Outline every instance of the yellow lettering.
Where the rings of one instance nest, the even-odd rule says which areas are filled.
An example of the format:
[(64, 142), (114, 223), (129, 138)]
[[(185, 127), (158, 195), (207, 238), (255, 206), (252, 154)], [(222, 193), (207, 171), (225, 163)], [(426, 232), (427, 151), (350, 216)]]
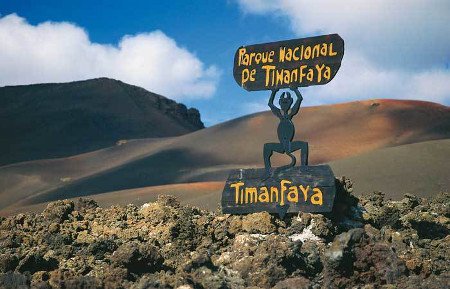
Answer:
[(269, 56), (268, 57), (268, 52), (264, 52), (266, 53), (262, 53), (261, 57), (262, 63), (267, 63)]
[(259, 198), (259, 202), (269, 202), (269, 195), (267, 187), (261, 187), (260, 190)]
[(290, 81), (293, 82), (297, 82), (298, 80), (298, 69), (295, 69), (291, 71), (291, 77)]
[(317, 72), (317, 81), (320, 82), (321, 82), (322, 76), (322, 71), (325, 66), (323, 63), (321, 66), (317, 65), (315, 66), (317, 70), (318, 74)]
[(284, 47), (280, 47), (279, 56), (279, 61), (280, 63), (285, 61), (285, 57), (286, 51), (285, 53), (286, 48)]
[(328, 80), (330, 80), (331, 74), (331, 68), (328, 66), (327, 65), (324, 73), (323, 75), (325, 79), (326, 78)]
[(307, 186), (305, 189), (303, 185), (300, 185), (299, 187), (302, 192), (304, 197), (304, 201), (306, 202), (307, 200), (307, 196), (308, 198), (307, 192), (309, 191), (310, 187), (311, 186)]
[(312, 47), (308, 46), (305, 48), (304, 55), (304, 59), (308, 60), (309, 58), (310, 60), (311, 54), (311, 48)]
[(312, 59), (317, 58), (315, 57), (319, 57), (320, 49), (320, 44), (318, 44), (314, 46), (312, 52)]
[(288, 49), (285, 56), (286, 60), (291, 61), (292, 59), (292, 50), (288, 48)]
[(333, 56), (337, 55), (337, 53), (333, 51), (333, 43), (330, 43), (329, 46), (329, 56)]
[(254, 80), (255, 82), (255, 79), (256, 69), (252, 69), (250, 73), (250, 77), (249, 80), (253, 82)]
[(249, 188), (245, 188), (245, 203), (251, 202), (249, 203), (257, 202), (257, 189), (254, 187), (247, 187)]
[[(237, 204), (239, 201), (239, 191), (240, 187), (244, 185), (244, 183), (242, 182), (238, 182), (230, 185), (231, 188), (235, 188), (235, 203)], [(241, 202), (242, 204), (242, 199)]]
[(274, 71), (276, 72), (276, 85), (280, 85), (283, 84), (283, 70), (278, 70)]
[(252, 63), (253, 58), (255, 55), (255, 54), (253, 51), (251, 54), (250, 52), (249, 65), (253, 64)]
[(280, 205), (283, 206), (284, 204), (284, 196), (285, 192), (287, 189), (286, 184), (291, 184), (291, 182), (287, 180), (282, 180), (281, 183), (281, 200)]
[(289, 189), (288, 195), (287, 196), (287, 200), (292, 203), (294, 203), (292, 202), (298, 203), (298, 191), (297, 186), (291, 186)]
[(257, 53), (255, 56), (255, 60), (256, 64), (259, 64), (261, 60), (262, 56), (262, 54), (261, 53)]
[(288, 70), (284, 70), (284, 83), (290, 83), (291, 79), (290, 81), (290, 74)]
[(313, 81), (314, 75), (314, 70), (310, 68), (309, 67), (308, 72), (306, 77), (308, 81)]
[(313, 191), (314, 192), (316, 193), (311, 196), (311, 203), (315, 205), (322, 205), (323, 203), (323, 195), (322, 191), (318, 188), (314, 188)]
[[(266, 65), (262, 66), (262, 68), (263, 70), (264, 68), (266, 76), (265, 78), (266, 82), (265, 80), (265, 86), (269, 86), (269, 81), (271, 77), (270, 78), (270, 73), (274, 71), (275, 67), (274, 65)], [(272, 78), (273, 80), (273, 75)], [(273, 86), (273, 83), (272, 84)]]
[(273, 57), (275, 53), (275, 51), (271, 50), (273, 51), (270, 51), (268, 59), (268, 62), (272, 63), (273, 61)]
[[(277, 188), (275, 187), (270, 187), (270, 202), (277, 202), (278, 202), (278, 193), (279, 193)], [(274, 194), (276, 198), (276, 200), (274, 201), (274, 199)]]
[(242, 85), (247, 82), (250, 76), (249, 70), (250, 69), (246, 68), (244, 69), (243, 70), (241, 76), (241, 85)]
[(300, 60), (299, 59), (299, 58), (296, 54), (297, 51), (298, 53), (299, 47), (295, 47), (292, 54), (292, 58), (296, 61)]
[(300, 77), (299, 82), (302, 83), (303, 81), (303, 77), (307, 76), (306, 75), (303, 70), (308, 67), (306, 66), (308, 65), (303, 65), (301, 66), (300, 67)]
[(321, 48), (320, 52), (322, 56), (327, 56), (328, 46), (326, 43), (323, 43)]
[(241, 63), (244, 64), (243, 61), (244, 63), (244, 56), (246, 52), (246, 48), (243, 47), (239, 49), (239, 57), (238, 66), (241, 66)]

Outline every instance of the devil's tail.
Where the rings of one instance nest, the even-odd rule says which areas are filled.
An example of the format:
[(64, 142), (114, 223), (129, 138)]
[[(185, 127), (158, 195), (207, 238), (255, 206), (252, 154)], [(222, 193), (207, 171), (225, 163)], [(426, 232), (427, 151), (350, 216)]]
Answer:
[(287, 155), (291, 158), (291, 162), (288, 166), (287, 164), (287, 167), (291, 167), (295, 166), (296, 160), (295, 156), (290, 152), (287, 152)]

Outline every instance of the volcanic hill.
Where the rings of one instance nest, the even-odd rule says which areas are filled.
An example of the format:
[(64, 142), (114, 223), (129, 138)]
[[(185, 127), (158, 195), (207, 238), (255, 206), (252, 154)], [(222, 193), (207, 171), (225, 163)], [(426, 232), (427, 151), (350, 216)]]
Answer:
[(0, 165), (31, 160), (70, 156), (111, 146), (122, 139), (132, 139), (177, 136), (198, 130), (204, 127), (200, 117), (199, 111), (193, 108), (188, 109), (184, 105), (136, 86), (130, 85), (116, 80), (105, 78), (98, 78), (89, 80), (66, 83), (55, 83), (0, 87), (0, 96)]

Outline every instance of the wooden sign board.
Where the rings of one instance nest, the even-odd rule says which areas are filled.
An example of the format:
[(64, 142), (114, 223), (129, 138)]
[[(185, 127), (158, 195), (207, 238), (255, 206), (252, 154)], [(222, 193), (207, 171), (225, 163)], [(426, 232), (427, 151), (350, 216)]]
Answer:
[(334, 174), (328, 165), (321, 165), (317, 166), (306, 166), (294, 167), (281, 171), (268, 179), (264, 180), (265, 169), (242, 169), (234, 170), (230, 173), (222, 194), (221, 204), (223, 213), (234, 214), (243, 214), (264, 211), (271, 213), (277, 213), (283, 218), (286, 213), (305, 212), (331, 212), (333, 205), (336, 191)]
[(301, 87), (325, 84), (332, 80), (340, 68), (342, 59), (344, 54), (344, 41), (337, 33), (321, 36), (245, 46), (238, 48), (235, 54), (233, 75), (238, 85), (249, 91), (266, 90), (272, 90), (281, 88), (296, 87)]

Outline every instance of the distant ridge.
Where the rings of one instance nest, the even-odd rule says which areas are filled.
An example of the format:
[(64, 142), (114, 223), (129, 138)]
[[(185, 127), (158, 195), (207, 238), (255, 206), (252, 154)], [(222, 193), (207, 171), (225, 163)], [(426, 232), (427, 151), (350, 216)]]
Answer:
[(127, 84), (117, 80), (105, 78), (97, 78), (88, 80), (65, 83), (55, 83), (0, 87), (0, 165), (22, 161), (69, 156), (113, 145), (118, 141), (124, 139), (172, 137), (181, 135), (204, 128), (199, 111), (194, 108), (188, 108), (184, 105), (139, 87)]

